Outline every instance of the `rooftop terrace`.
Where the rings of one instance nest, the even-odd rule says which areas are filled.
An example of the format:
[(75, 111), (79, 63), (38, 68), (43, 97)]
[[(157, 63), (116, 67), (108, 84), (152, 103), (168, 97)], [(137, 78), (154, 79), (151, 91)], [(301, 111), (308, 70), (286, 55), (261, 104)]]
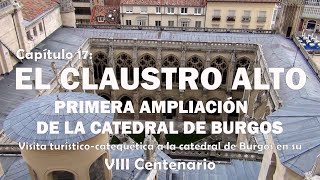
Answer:
[[(292, 41), (276, 34), (257, 34), (235, 33), (189, 32), (166, 31), (144, 30), (130, 30), (108, 29), (83, 29), (79, 28), (75, 29), (61, 28), (55, 32), (37, 47), (33, 51), (41, 51), (44, 49), (49, 49), (52, 51), (59, 52), (63, 49), (71, 52), (75, 52), (89, 39), (111, 39), (118, 41), (131, 39), (162, 41), (180, 41), (193, 46), (195, 42), (200, 44), (204, 42), (215, 43), (229, 43), (256, 44), (260, 45), (264, 57), (269, 68), (283, 68), (287, 71), (294, 66), (303, 69), (307, 76), (307, 81), (305, 86), (300, 90), (291, 90), (285, 84), (285, 78), (281, 77), (281, 88), (278, 92), (283, 104), (284, 108), (295, 102), (306, 102), (302, 99), (313, 99), (313, 97), (320, 97), (320, 83), (318, 75), (313, 70), (303, 55)], [(0, 128), (2, 128), (3, 121), (10, 111), (23, 102), (38, 95), (38, 92), (29, 90), (27, 91), (15, 90), (15, 69), (9, 75), (5, 75), (0, 82), (0, 92), (2, 96), (0, 98)], [(43, 68), (44, 75), (44, 82), (48, 83), (55, 77), (50, 67), (52, 60), (43, 60), (36, 62), (28, 60), (20, 64), (16, 67), (38, 67)], [(60, 69), (67, 64), (68, 60), (56, 60), (57, 68)], [(309, 147), (319, 147), (319, 140), (315, 140), (309, 143)], [(310, 158), (304, 163), (313, 164), (315, 159)], [(290, 142), (294, 142), (299, 141), (299, 136), (295, 138), (291, 137)], [(318, 128), (319, 123), (307, 127), (311, 128)], [(287, 126), (286, 131), (291, 132), (293, 126)], [(304, 152), (300, 152), (298, 157), (303, 159)], [(295, 108), (295, 114), (304, 110)], [(294, 115), (294, 120), (300, 120), (303, 125), (301, 118), (297, 119)], [(312, 132), (306, 129), (304, 133)], [(231, 46), (225, 46), (226, 49), (233, 47)], [(280, 140), (274, 143), (282, 143)], [(290, 166), (296, 165), (293, 162)], [(287, 157), (284, 161), (288, 161)], [(295, 80), (298, 81), (297, 77)]]

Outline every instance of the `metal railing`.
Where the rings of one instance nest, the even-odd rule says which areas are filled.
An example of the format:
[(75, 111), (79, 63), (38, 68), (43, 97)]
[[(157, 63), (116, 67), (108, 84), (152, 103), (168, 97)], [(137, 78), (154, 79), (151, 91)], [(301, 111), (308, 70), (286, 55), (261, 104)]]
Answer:
[(249, 29), (238, 29), (218, 28), (206, 28), (186, 27), (176, 27), (162, 26), (158, 27), (154, 26), (140, 26), (120, 25), (115, 25), (93, 24), (76, 24), (77, 28), (85, 28), (106, 29), (115, 29), (136, 30), (147, 30), (168, 31), (178, 31), (199, 32), (207, 32), (228, 33), (245, 33), (266, 34), (274, 34), (276, 30), (269, 30)]
[(242, 18), (241, 22), (250, 22), (251, 21), (251, 17), (249, 16), (242, 16)]
[(221, 20), (221, 16), (212, 16), (212, 21), (220, 21)]
[(228, 22), (233, 21), (231, 22), (235, 21), (236, 17), (234, 16), (228, 16), (226, 21), (230, 21)]
[(297, 37), (294, 36), (293, 39), (294, 42), (299, 49), (300, 51), (308, 62), (312, 68), (318, 76), (320, 79), (320, 70), (317, 66), (312, 57), (309, 53), (301, 44), (298, 40)]

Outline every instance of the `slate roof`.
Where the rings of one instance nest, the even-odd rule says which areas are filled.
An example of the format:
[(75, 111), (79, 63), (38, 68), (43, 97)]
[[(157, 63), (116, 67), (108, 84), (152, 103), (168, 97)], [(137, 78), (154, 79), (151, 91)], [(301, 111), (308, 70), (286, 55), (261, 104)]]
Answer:
[[(90, 129), (92, 122), (99, 122), (102, 124), (105, 122), (112, 122), (113, 118), (113, 114), (109, 113), (67, 113), (67, 107), (60, 110), (59, 113), (55, 113), (55, 101), (59, 100), (64, 102), (73, 101), (79, 102), (80, 101), (100, 102), (105, 100), (105, 99), (95, 94), (76, 92), (70, 93), (54, 93), (46, 96), (42, 96), (28, 101), (15, 108), (7, 117), (4, 123), (4, 129), (5, 133), (8, 137), (16, 142), (25, 142), (30, 144), (34, 143), (38, 143), (42, 145), (51, 145), (49, 144), (59, 145), (69, 143), (75, 143), (84, 141), (96, 136)], [(59, 133), (55, 134), (48, 132), (44, 134), (37, 134), (37, 122), (45, 122), (48, 124), (53, 121), (59, 122), (58, 129)], [(69, 129), (74, 130), (79, 120), (83, 123), (85, 134), (65, 134), (64, 131), (66, 128), (65, 122), (69, 122)]]
[(18, 159), (18, 157), (13, 164), (10, 167), (7, 171), (4, 176), (1, 177), (1, 180), (31, 180), (31, 177), (30, 177), (28, 168), (25, 162), (22, 158)]
[[(4, 178), (7, 173), (13, 164), (22, 159), (21, 155), (7, 155), (3, 154), (5, 155), (0, 155), (0, 162), (2, 169), (4, 173), (4, 175), (2, 176), (0, 176), (0, 180), (8, 180), (8, 178)], [(5, 177), (11, 176), (9, 173), (8, 176)], [(23, 171), (26, 173), (29, 173), (27, 172)], [(28, 180), (27, 178), (26, 180)]]
[[(278, 149), (278, 154), (279, 158), (283, 165), (291, 169), (295, 172), (304, 177), (304, 173), (311, 170), (316, 160), (316, 158), (320, 153), (320, 96), (317, 97), (311, 97), (299, 98), (268, 116), (267, 120), (272, 122), (277, 121), (282, 121), (283, 133), (277, 135), (275, 134), (272, 135), (275, 144), (286, 145), (286, 144), (290, 147), (284, 150)], [(291, 148), (296, 145), (301, 145), (301, 150), (293, 149)]]
[[(220, 179), (229, 180), (254, 180), (258, 179), (259, 171), (262, 162), (249, 161), (233, 160), (231, 162), (225, 163), (216, 163), (216, 168), (213, 170), (182, 170), (179, 172), (174, 172), (179, 176), (179, 180), (193, 180), (197, 179), (206, 180), (222, 180)], [(121, 151), (117, 150), (110, 150), (111, 157), (116, 159), (118, 158), (122, 159), (127, 157), (130, 161), (130, 170), (116, 170), (114, 165), (113, 171), (112, 169), (113, 180), (124, 180), (136, 178), (139, 180), (144, 180), (138, 177), (141, 173), (141, 171), (136, 169), (134, 165), (136, 159), (143, 158), (144, 153), (143, 150), (125, 150)], [(11, 161), (14, 161), (11, 166), (6, 172), (4, 176), (0, 180), (31, 180), (29, 174), (25, 161), (20, 157), (11, 157)], [(159, 162), (165, 160), (168, 162), (174, 162), (174, 160), (161, 151), (157, 151), (157, 161)], [(166, 180), (166, 170), (160, 170), (158, 177), (159, 180)], [(4, 159), (0, 156), (0, 162), (3, 163)]]
[(216, 163), (216, 168), (213, 170), (201, 170), (197, 171), (187, 170), (183, 170), (180, 175), (180, 178), (184, 180), (197, 180), (195, 179), (204, 180), (257, 180), (258, 178), (261, 165), (261, 162), (252, 161), (238, 160), (231, 160), (231, 162), (229, 163)]
[[(1, 92), (0, 100), (0, 129), (4, 128), (3, 127), (3, 123), (7, 115), (14, 109), (19, 105), (24, 102), (37, 96), (38, 92), (35, 90), (16, 90), (16, 73), (15, 69), (8, 74), (4, 75), (2, 80), (0, 80), (0, 94)], [(62, 47), (67, 52), (76, 52), (81, 44), (86, 40), (75, 35), (69, 34), (70, 39), (68, 41), (64, 41), (64, 37), (58, 37), (52, 38), (55, 33), (54, 33), (46, 39), (45, 42), (40, 43), (36, 48), (32, 50), (35, 52), (39, 52), (45, 49), (49, 49), (53, 52), (61, 52)], [(33, 68), (33, 72), (35, 67), (42, 68), (42, 75), (43, 83), (48, 83), (54, 78), (54, 74), (51, 68), (51, 62), (55, 62), (58, 69), (61, 69), (67, 63), (67, 59), (51, 60), (44, 59), (36, 62), (31, 60), (25, 60), (21, 63), (16, 65), (15, 68)], [(34, 74), (32, 74), (30, 79), (35, 79)]]

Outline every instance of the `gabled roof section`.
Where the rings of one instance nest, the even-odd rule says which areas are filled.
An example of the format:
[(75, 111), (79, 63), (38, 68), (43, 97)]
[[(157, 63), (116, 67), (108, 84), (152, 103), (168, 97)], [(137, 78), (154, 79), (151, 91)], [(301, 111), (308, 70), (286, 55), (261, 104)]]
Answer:
[[(273, 133), (273, 140), (276, 145), (288, 145), (288, 149), (282, 150), (277, 150), (279, 158), (283, 165), (291, 169), (295, 172), (303, 177), (305, 173), (311, 170), (316, 158), (320, 153), (320, 97), (308, 97), (306, 98), (302, 97), (286, 105), (278, 110), (267, 117), (267, 120), (272, 122), (277, 121), (281, 121), (283, 129), (283, 133), (277, 135)], [(292, 149), (297, 145), (301, 145), (301, 149)]]
[(22, 12), (24, 20), (31, 21), (35, 19), (39, 16), (52, 9), (58, 6), (59, 6), (58, 1), (56, 0), (19, 0), (20, 3), (22, 3)]

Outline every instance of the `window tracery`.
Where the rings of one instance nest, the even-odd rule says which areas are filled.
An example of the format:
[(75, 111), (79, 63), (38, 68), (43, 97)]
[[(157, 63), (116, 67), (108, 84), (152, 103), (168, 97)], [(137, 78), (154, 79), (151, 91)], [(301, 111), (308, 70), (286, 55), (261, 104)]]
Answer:
[(104, 72), (105, 68), (108, 67), (108, 57), (105, 53), (101, 52), (99, 52), (95, 54), (93, 58), (94, 74), (95, 79), (97, 79), (101, 80)]
[(153, 67), (156, 68), (156, 62), (153, 56), (152, 56), (148, 54), (147, 54), (143, 56), (142, 56), (139, 61), (139, 68), (143, 68), (142, 69), (149, 67)]
[(236, 64), (236, 68), (240, 68), (239, 67), (248, 69), (250, 65), (250, 60), (246, 58), (243, 57), (243, 58), (238, 59)]
[(152, 67), (156, 68), (156, 62), (154, 57), (148, 54), (146, 54), (142, 56), (139, 61), (139, 73), (140, 79), (139, 77), (140, 81), (142, 79), (141, 75), (142, 77), (142, 70), (143, 70), (148, 67)]
[(116, 62), (116, 76), (117, 80), (120, 80), (121, 76), (121, 68), (128, 68), (128, 79), (132, 81), (133, 79), (133, 63), (132, 59), (128, 54), (124, 53), (122, 54), (121, 54), (117, 57)]
[[(170, 55), (166, 57), (163, 62), (162, 67), (166, 67), (179, 68), (180, 66), (179, 60), (178, 60), (176, 56), (172, 55)], [(179, 69), (177, 69), (177, 73), (173, 74), (172, 77), (172, 83), (179, 83)], [(164, 83), (166, 80), (166, 75), (164, 74), (162, 74), (162, 82)]]
[[(199, 73), (199, 77), (200, 77), (201, 74), (204, 69), (204, 64), (202, 60), (199, 56), (193, 56), (187, 61), (186, 65), (187, 67), (191, 67), (197, 69)], [(196, 80), (197, 83), (200, 83), (200, 78), (198, 78)]]
[[(227, 78), (227, 72), (228, 66), (226, 62), (223, 58), (219, 57), (215, 59), (211, 62), (211, 67), (217, 68), (220, 72), (222, 76), (222, 84), (226, 84)], [(211, 73), (209, 76), (209, 83), (212, 84), (214, 83), (214, 75)]]
[[(217, 110), (216, 112), (212, 113), (207, 112), (207, 115), (219, 116), (220, 114), (220, 112), (219, 114)], [(211, 99), (206, 102), (213, 101), (216, 103), (214, 104), (218, 104), (218, 101), (221, 101), (217, 99)], [(216, 108), (215, 107), (215, 105), (214, 107), (211, 103), (210, 105), (210, 109)]]
[[(197, 101), (193, 99), (190, 99), (186, 101), (185, 100), (184, 109), (189, 111), (190, 106), (192, 106), (191, 110), (192, 108), (194, 110), (196, 107)], [(190, 114), (196, 114), (198, 113), (192, 112), (187, 113)]]

